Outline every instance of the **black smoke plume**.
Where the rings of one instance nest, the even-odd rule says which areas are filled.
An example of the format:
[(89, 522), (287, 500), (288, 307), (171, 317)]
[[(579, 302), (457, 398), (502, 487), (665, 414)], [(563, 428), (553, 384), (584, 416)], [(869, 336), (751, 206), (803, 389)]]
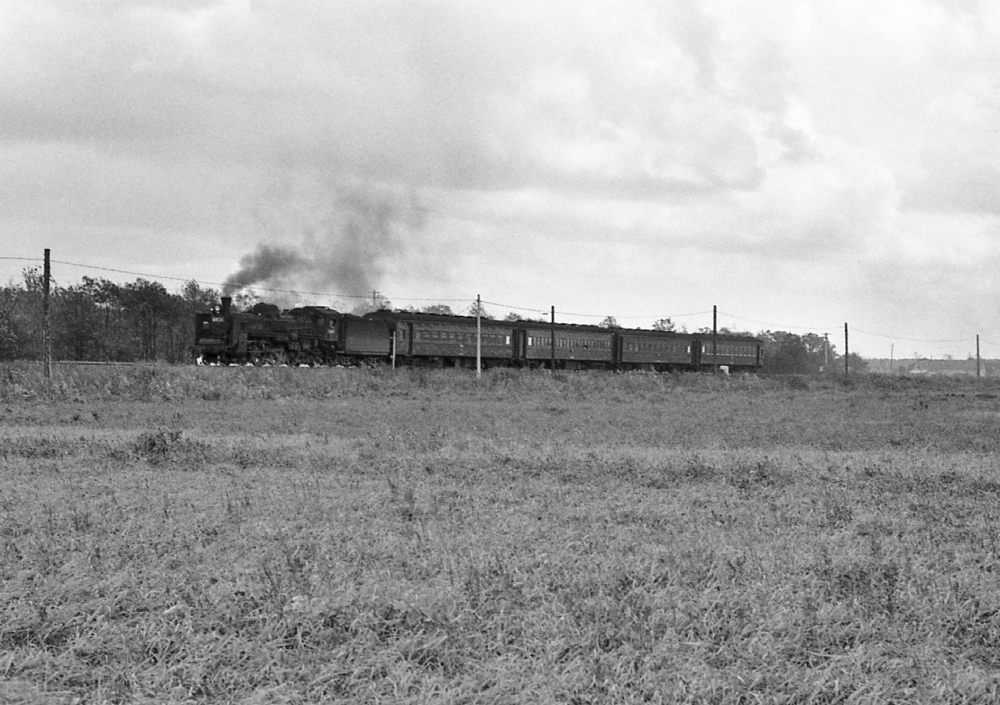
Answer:
[(281, 246), (271, 246), (266, 244), (258, 247), (257, 251), (241, 258), (239, 264), (241, 269), (228, 277), (223, 284), (224, 293), (228, 295), (252, 285), (277, 280), (311, 265), (301, 254), (292, 248)]
[[(413, 197), (406, 198), (388, 190), (342, 187), (335, 190), (332, 202), (325, 208), (311, 209), (316, 215), (306, 217), (296, 224), (301, 242), (298, 246), (264, 244), (240, 260), (240, 269), (224, 281), (225, 292), (230, 295), (245, 287), (328, 293), (349, 297), (367, 297), (378, 287), (385, 267), (399, 251), (406, 234), (419, 230), (423, 224), (423, 210)], [(270, 301), (279, 300), (288, 304), (288, 297), (265, 292), (262, 297)], [(277, 230), (272, 223), (268, 230)]]

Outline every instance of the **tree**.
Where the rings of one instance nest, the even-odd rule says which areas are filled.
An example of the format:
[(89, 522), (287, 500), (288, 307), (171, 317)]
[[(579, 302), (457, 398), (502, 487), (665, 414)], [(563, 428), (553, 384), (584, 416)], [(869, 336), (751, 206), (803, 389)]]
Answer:
[(762, 370), (766, 373), (785, 374), (818, 374), (827, 363), (827, 358), (834, 360), (834, 347), (828, 345), (827, 339), (823, 336), (811, 333), (802, 336), (784, 331), (767, 331), (757, 334), (764, 344), (764, 361)]
[(202, 288), (200, 284), (194, 280), (187, 281), (181, 291), (181, 298), (185, 303), (189, 313), (193, 316), (194, 314), (210, 310), (219, 303), (220, 295), (217, 290), (209, 288)]
[(522, 316), (515, 312), (510, 312), (504, 317), (503, 321), (508, 322), (516, 322), (524, 320)]
[(663, 332), (672, 332), (676, 330), (675, 325), (669, 317), (656, 320), (653, 325), (653, 330)]
[(488, 313), (485, 307), (480, 300), (472, 302), (469, 308), (469, 315), (474, 317), (478, 315), (482, 319), (492, 320), (493, 317)]
[[(84, 277), (81, 284), (50, 288), (50, 309), (53, 356), (57, 359), (130, 361), (162, 359), (177, 362), (190, 359), (194, 332), (192, 322), (193, 314), (212, 305), (218, 294), (210, 289), (203, 289), (195, 282), (188, 282), (180, 295), (170, 293), (160, 284), (140, 279), (133, 283), (120, 285), (107, 280)], [(37, 359), (41, 356), (42, 302), (44, 283), (36, 268), (24, 272), (24, 285), (0, 287), (0, 359)]]
[(123, 361), (134, 360), (134, 347), (130, 339), (131, 331), (125, 316), (122, 298), (122, 287), (114, 282), (104, 279), (96, 279), (84, 276), (80, 288), (92, 301), (97, 312), (100, 331), (95, 342), (94, 359)]
[(40, 327), (37, 322), (41, 320), (41, 298), (23, 288), (11, 284), (0, 289), (0, 359), (33, 359), (38, 357), (41, 347)]
[(422, 312), (426, 313), (450, 316), (454, 314), (450, 306), (443, 304), (435, 304), (423, 308)]
[(603, 319), (599, 325), (604, 328), (614, 329), (621, 328), (614, 316), (610, 315)]
[(83, 284), (55, 290), (51, 297), (53, 325), (53, 355), (58, 359), (89, 360), (99, 359), (102, 316), (87, 288)]
[(22, 273), (24, 283), (22, 287), (11, 284), (3, 289), (0, 298), (0, 353), (4, 359), (37, 359), (41, 357), (42, 343), (42, 328), (41, 323), (43, 312), (43, 278), (38, 267), (24, 269)]
[[(848, 356), (848, 365), (850, 373), (863, 372), (868, 369), (868, 362), (856, 353), (851, 352)], [(844, 359), (842, 355), (834, 361), (834, 370), (844, 371)]]
[[(157, 360), (159, 352), (160, 334), (164, 332), (172, 343), (174, 335), (171, 329), (181, 318), (183, 311), (180, 300), (169, 294), (162, 284), (141, 279), (122, 287), (122, 302), (124, 310), (128, 314), (132, 329), (137, 338), (139, 358), (143, 360)], [(173, 350), (167, 350), (167, 357), (172, 357)]]

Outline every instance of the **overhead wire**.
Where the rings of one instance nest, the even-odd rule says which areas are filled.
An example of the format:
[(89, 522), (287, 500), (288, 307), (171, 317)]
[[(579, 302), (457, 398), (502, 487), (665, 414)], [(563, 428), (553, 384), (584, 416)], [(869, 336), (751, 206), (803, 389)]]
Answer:
[(887, 339), (904, 341), (909, 342), (936, 343), (954, 343), (969, 342), (970, 338), (954, 339), (917, 339), (877, 333), (853, 327), (851, 327), (850, 331)]
[(724, 311), (717, 311), (718, 315), (734, 319), (766, 326), (770, 329), (781, 330), (807, 330), (811, 331), (836, 329), (838, 326), (792, 326), (770, 323), (743, 317)]
[[(123, 269), (50, 259), (50, 263), (97, 271), (109, 272), (151, 279), (186, 282), (193, 282), (199, 285), (225, 288), (233, 285), (220, 282), (209, 282), (190, 277), (177, 277), (168, 275), (152, 274)], [(258, 286), (244, 287), (263, 292), (338, 299), (369, 300), (370, 294), (351, 294), (335, 292), (321, 292)], [(793, 326), (771, 323), (741, 316), (726, 311), (716, 310), (717, 315), (766, 327), (770, 330), (805, 330), (812, 331), (838, 329), (840, 324), (829, 326)], [(969, 342), (971, 338), (951, 339), (919, 339), (874, 332), (851, 326), (850, 332), (891, 340), (930, 344), (952, 344)], [(705, 311), (659, 315), (641, 315), (609, 316), (616, 320), (663, 319), (672, 319), (709, 315), (712, 311)], [(433, 302), (441, 304), (465, 303), (469, 299), (444, 299), (428, 297), (405, 297), (389, 296), (381, 292), (374, 292), (384, 300), (402, 302)], [(481, 300), (482, 305), (489, 305), (512, 311), (520, 311), (536, 315), (546, 315), (552, 310), (519, 306), (495, 301)], [(559, 316), (598, 319), (607, 319), (609, 315), (563, 311), (557, 311)], [(0, 256), (0, 260), (42, 263), (43, 259), (35, 257)], [(1000, 343), (980, 339), (986, 343), (1000, 347)], [(474, 303), (469, 305), (462, 311), (473, 311)]]

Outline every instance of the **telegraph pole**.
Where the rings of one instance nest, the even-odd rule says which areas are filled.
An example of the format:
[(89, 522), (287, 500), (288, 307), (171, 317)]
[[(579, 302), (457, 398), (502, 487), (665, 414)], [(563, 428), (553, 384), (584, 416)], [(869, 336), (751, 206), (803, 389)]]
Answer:
[(976, 336), (976, 375), (978, 379), (981, 375), (981, 371), (980, 348), (980, 337), (978, 333)]
[(713, 374), (718, 371), (716, 363), (717, 361), (717, 306), (713, 305), (713, 328), (712, 351), (712, 356)]
[(43, 350), (45, 374), (46, 379), (50, 379), (52, 375), (51, 342), (50, 315), (50, 249), (46, 248), (44, 252), (43, 285)]
[(551, 307), (551, 369), (554, 373), (555, 369), (556, 353), (555, 324), (555, 308), (553, 304)]
[(844, 354), (845, 376), (849, 375), (849, 349), (848, 342), (849, 338), (848, 327), (848, 323), (845, 321), (844, 328), (845, 349)]
[(482, 368), (481, 361), (481, 309), (481, 297), (477, 293), (476, 308), (477, 334), (476, 341), (476, 359), (477, 379), (481, 379)]

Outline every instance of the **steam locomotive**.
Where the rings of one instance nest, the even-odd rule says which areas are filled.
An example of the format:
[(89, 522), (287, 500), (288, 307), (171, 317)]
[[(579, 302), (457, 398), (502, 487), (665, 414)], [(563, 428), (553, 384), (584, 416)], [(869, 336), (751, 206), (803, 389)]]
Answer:
[(306, 306), (281, 312), (276, 305), (258, 303), (247, 313), (234, 312), (230, 297), (223, 297), (219, 308), (195, 316), (195, 356), (204, 364), (354, 365), (380, 363), (408, 366), (475, 367), (477, 355), (484, 367), (503, 366), (587, 369), (690, 371), (723, 366), (733, 371), (755, 371), (762, 364), (762, 341), (745, 336), (682, 333), (528, 321), (501, 321), (464, 316), (381, 310), (360, 317), (324, 307)]

